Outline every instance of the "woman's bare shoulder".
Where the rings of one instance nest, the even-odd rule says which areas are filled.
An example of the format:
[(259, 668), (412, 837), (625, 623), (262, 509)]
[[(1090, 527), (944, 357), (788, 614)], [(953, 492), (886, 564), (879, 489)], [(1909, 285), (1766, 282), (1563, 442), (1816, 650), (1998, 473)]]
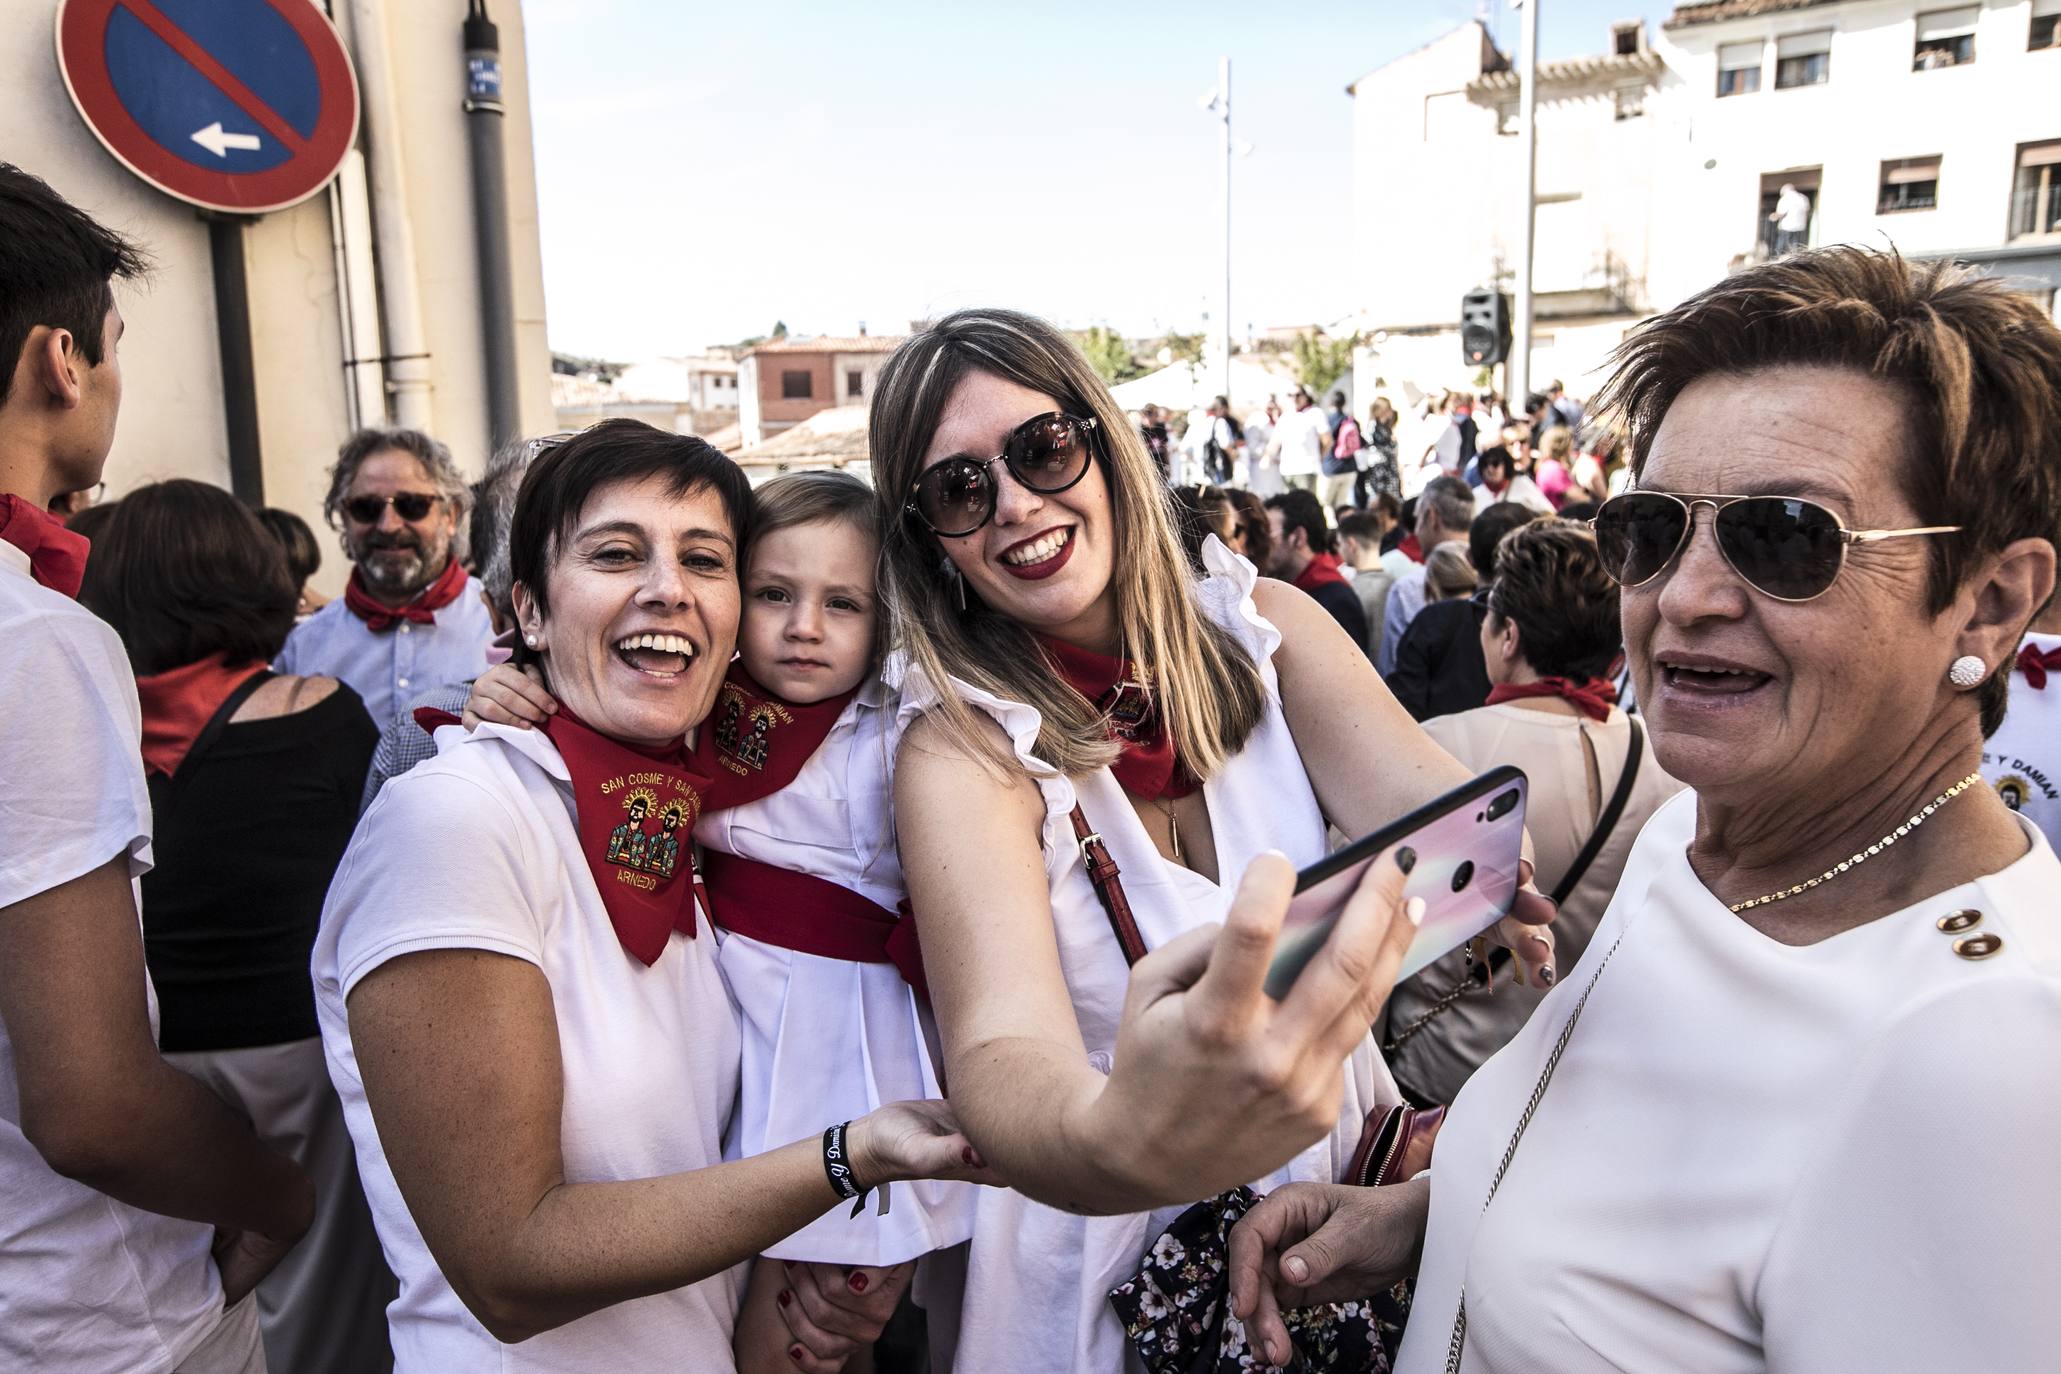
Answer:
[(327, 676), (305, 676), (283, 674), (275, 676), (260, 686), (231, 717), (232, 723), (248, 723), (296, 714), (313, 708), (334, 695), (341, 685), (337, 679)]

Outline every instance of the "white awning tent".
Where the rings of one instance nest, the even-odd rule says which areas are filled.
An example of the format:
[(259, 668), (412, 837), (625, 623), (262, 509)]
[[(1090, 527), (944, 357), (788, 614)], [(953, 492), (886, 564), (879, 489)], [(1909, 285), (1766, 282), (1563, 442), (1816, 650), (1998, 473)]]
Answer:
[[(1220, 374), (1215, 368), (1187, 362), (1179, 362), (1110, 388), (1113, 397), (1121, 408), (1134, 413), (1150, 403), (1180, 414), (1205, 405), (1219, 393)], [(1279, 398), (1285, 410), (1296, 384), (1293, 378), (1237, 357), (1230, 365), (1230, 398), (1233, 410), (1241, 415), (1264, 407), (1270, 395)]]

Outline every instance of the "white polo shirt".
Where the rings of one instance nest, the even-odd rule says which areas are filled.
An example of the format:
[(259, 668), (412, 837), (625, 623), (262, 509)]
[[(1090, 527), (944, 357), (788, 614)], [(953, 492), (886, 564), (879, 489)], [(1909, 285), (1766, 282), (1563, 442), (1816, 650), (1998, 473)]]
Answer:
[(694, 1285), (615, 1305), (515, 1345), (499, 1343), (458, 1299), (427, 1249), (385, 1159), (353, 1053), (345, 1004), (356, 983), (389, 960), (424, 949), (484, 949), (535, 964), (549, 982), (563, 1064), (562, 1148), (565, 1178), (572, 1182), (637, 1180), (718, 1164), (737, 1089), (740, 1042), (736, 1016), (717, 966), (716, 939), (704, 924), (694, 940), (674, 932), (659, 960), (648, 968), (621, 948), (578, 844), (568, 770), (545, 734), (488, 725), (470, 735), (453, 725), (436, 732), (440, 754), (387, 783), (364, 816), (330, 889), (312, 959), (318, 1013), (330, 1072), (342, 1100), (380, 1239), (401, 1291), (387, 1312), (398, 1374), (529, 1374), (533, 1371), (731, 1370), (731, 1337), (744, 1279), (741, 1267)]
[[(54, 1172), (23, 1134), (14, 1056), (7, 1027), (0, 1021), (0, 1369), (65, 1374), (131, 1374), (172, 1369), (221, 1320), (222, 1296), (207, 1225), (142, 1211)], [(8, 762), (0, 771), (0, 908), (6, 908), (128, 856), (132, 881), (151, 867), (149, 801), (140, 756), (140, 712), (130, 665), (113, 630), (69, 598), (33, 582), (28, 555), (0, 541), (0, 739), (7, 740)], [(143, 983), (154, 1037), (158, 1020), (147, 973)]]

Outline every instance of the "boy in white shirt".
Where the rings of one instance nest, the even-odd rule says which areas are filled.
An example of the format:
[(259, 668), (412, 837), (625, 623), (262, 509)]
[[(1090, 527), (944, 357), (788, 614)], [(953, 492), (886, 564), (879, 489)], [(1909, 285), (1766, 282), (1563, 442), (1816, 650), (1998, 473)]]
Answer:
[(9, 646), (0, 691), (0, 734), (9, 752), (0, 776), (0, 1199), (0, 1369), (241, 1374), (265, 1370), (251, 1290), (310, 1225), (314, 1190), (299, 1166), (270, 1150), (202, 1084), (169, 1066), (157, 1053), (155, 1001), (145, 969), (134, 880), (150, 867), (150, 812), (142, 768), (140, 707), (127, 658), (113, 630), (73, 601), (88, 546), (47, 513), (53, 499), (100, 482), (120, 402), (119, 318), (110, 281), (143, 270), (138, 250), (64, 201), (41, 180), (0, 162), (0, 641)]

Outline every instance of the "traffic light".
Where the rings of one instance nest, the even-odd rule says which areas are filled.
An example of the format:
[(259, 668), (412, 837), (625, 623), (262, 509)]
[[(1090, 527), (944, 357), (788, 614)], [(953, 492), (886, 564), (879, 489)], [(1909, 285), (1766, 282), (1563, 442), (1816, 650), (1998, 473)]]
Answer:
[(1472, 366), (1493, 366), (1506, 361), (1512, 342), (1509, 297), (1500, 292), (1477, 288), (1462, 297), (1460, 335), (1465, 362)]

